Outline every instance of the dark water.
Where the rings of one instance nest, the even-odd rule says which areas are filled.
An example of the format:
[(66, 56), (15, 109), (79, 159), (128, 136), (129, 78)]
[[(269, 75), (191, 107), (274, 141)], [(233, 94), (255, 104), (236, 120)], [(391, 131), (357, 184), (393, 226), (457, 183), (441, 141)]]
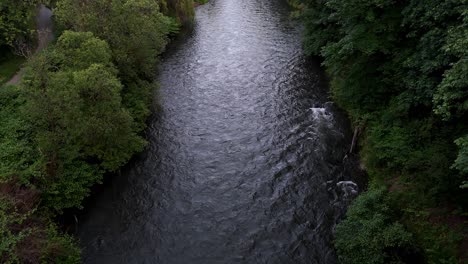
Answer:
[(327, 88), (317, 63), (306, 61), (302, 53), (300, 27), (289, 15), (289, 8), (281, 0), (211, 0), (209, 4), (198, 8), (194, 32), (172, 48), (163, 60), (159, 80), (162, 86), (155, 95), (155, 114), (150, 122), (147, 150), (98, 197), (82, 220), (78, 230), (82, 244), (86, 263), (170, 263), (179, 264), (201, 263), (336, 263), (336, 257), (331, 244), (333, 227), (345, 208), (351, 194), (342, 191), (343, 185), (337, 182), (352, 179), (342, 162), (350, 143), (350, 134), (348, 122), (328, 101)]

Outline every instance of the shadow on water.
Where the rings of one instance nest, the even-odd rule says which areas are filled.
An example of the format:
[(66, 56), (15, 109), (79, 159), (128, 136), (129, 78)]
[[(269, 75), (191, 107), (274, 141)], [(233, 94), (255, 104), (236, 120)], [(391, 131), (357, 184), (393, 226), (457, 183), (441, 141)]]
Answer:
[(158, 77), (161, 87), (155, 93), (155, 113), (149, 123), (148, 136), (149, 146), (129, 166), (96, 194), (81, 217), (77, 232), (80, 238), (86, 263), (335, 263), (336, 258), (331, 241), (334, 227), (357, 190), (353, 157), (345, 158), (351, 139), (351, 132), (346, 117), (330, 102), (325, 78), (317, 62), (308, 60), (302, 55), (300, 26), (290, 18), (288, 8), (282, 1), (260, 0), (214, 0), (198, 9), (194, 29), (184, 38), (179, 38), (163, 57)]

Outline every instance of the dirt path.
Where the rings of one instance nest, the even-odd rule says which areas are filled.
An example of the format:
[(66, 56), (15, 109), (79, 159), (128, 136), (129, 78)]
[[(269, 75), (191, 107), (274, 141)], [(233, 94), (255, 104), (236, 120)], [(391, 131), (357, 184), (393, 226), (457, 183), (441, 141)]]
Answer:
[[(50, 42), (54, 39), (53, 31), (52, 12), (50, 9), (41, 4), (37, 11), (36, 23), (37, 27), (38, 40), (38, 44), (34, 54), (42, 50), (47, 47)], [(21, 80), (22, 75), (24, 71), (24, 68), (22, 68), (5, 84), (10, 85), (14, 85), (18, 84)]]

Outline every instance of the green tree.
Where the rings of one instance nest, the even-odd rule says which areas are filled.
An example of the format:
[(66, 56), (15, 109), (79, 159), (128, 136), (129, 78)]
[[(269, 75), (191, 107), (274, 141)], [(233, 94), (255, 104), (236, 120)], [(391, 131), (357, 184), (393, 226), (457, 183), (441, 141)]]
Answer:
[(468, 45), (468, 3), (463, 7), (459, 7), (463, 10), (461, 22), (460, 24), (451, 25), (448, 30), (446, 43), (441, 50), (448, 56), (451, 56), (455, 58), (448, 69), (444, 72), (442, 82), (440, 83), (434, 96), (435, 112), (440, 115), (445, 119), (455, 118), (463, 116), (468, 111), (468, 79), (465, 77), (468, 76), (468, 49), (466, 48)]
[[(330, 78), (332, 94), (336, 102), (348, 111), (354, 121), (365, 128), (361, 155), (371, 176), (371, 182), (381, 184), (392, 178), (404, 185), (404, 191), (395, 187), (394, 194), (407, 203), (401, 205), (421, 211), (428, 207), (436, 207), (449, 202), (466, 210), (467, 192), (459, 188), (460, 184), (466, 188), (466, 146), (468, 97), (467, 20), (468, 1), (464, 0), (423, 1), (367, 0), (352, 1), (326, 0), (301, 0), (305, 7), (303, 18), (305, 22), (304, 48), (307, 54), (322, 56), (324, 65)], [(454, 260), (454, 250), (435, 249), (438, 245), (425, 252), (428, 263), (438, 263), (439, 259)], [(415, 239), (427, 249), (428, 241), (421, 241), (427, 233), (422, 229), (414, 228)], [(411, 223), (426, 220), (404, 214), (400, 222), (408, 227)], [(347, 219), (347, 225), (359, 225), (366, 219), (364, 215), (356, 215)], [(351, 243), (353, 238), (345, 232), (338, 232), (338, 240), (343, 247), (347, 240)], [(381, 247), (383, 241), (368, 239), (369, 247)], [(388, 212), (382, 211), (384, 220)], [(341, 251), (345, 256), (352, 253)], [(347, 237), (340, 241), (340, 236)], [(372, 223), (378, 223), (376, 218)], [(399, 220), (391, 217), (392, 221)]]
[(0, 46), (4, 45), (13, 46), (15, 45), (15, 41), (19, 39), (31, 39), (34, 26), (34, 11), (39, 2), (38, 0), (23, 0), (19, 1), (15, 0), (2, 0), (0, 3)]
[(163, 15), (159, 10), (159, 4), (153, 0), (115, 0), (109, 1), (105, 0), (89, 1), (62, 0), (57, 3), (57, 7), (54, 11), (58, 21), (65, 28), (77, 31), (88, 31), (93, 33), (98, 37), (108, 42), (112, 52), (114, 62), (119, 70), (125, 84), (132, 83), (139, 79), (145, 79), (149, 80), (153, 78), (155, 66), (159, 56), (164, 49), (168, 41), (167, 34), (168, 36), (173, 21), (169, 18)]
[(134, 153), (142, 150), (145, 141), (137, 135), (133, 127), (134, 121), (122, 104), (121, 92), (122, 86), (111, 63), (110, 50), (105, 42), (94, 37), (92, 33), (82, 33), (65, 31), (59, 39), (55, 48), (38, 56), (32, 63), (29, 73), (24, 82), (28, 93), (28, 111), (32, 122), (38, 149), (42, 155), (43, 162), (45, 199), (53, 208), (59, 209), (80, 205), (81, 201), (88, 193), (91, 186), (99, 181), (104, 171), (114, 171), (127, 162)]
[(468, 188), (468, 177), (466, 177), (468, 174), (468, 134), (456, 140), (455, 142), (459, 148), (459, 151), (454, 163), (452, 167), (460, 171), (461, 174), (465, 175), (465, 180), (460, 187), (463, 188)]
[[(159, 0), (162, 12), (170, 17), (176, 18), (179, 23), (184, 24), (188, 24), (192, 22), (194, 17), (194, 0)], [(205, 0), (201, 1), (197, 1), (203, 3), (207, 1)]]
[(7, 182), (0, 181), (0, 238), (0, 262), (7, 264), (34, 263), (58, 263), (75, 264), (80, 263), (80, 251), (74, 239), (68, 235), (60, 233), (57, 226), (53, 224), (39, 212), (39, 198), (38, 191), (18, 183), (14, 179)]
[(395, 221), (395, 213), (388, 204), (385, 190), (381, 189), (372, 189), (359, 196), (348, 210), (346, 218), (336, 228), (336, 240), (335, 244), (339, 257), (341, 263), (352, 264), (372, 264), (395, 263), (410, 263), (404, 258), (410, 255), (414, 255), (415, 251), (412, 248), (412, 235), (406, 231), (402, 224)]
[(2, 124), (0, 127), (0, 181), (8, 180), (13, 175), (21, 175), (23, 181), (28, 181), (35, 173), (34, 167), (37, 156), (32, 140), (31, 131), (31, 125), (26, 117), (23, 109), (25, 104), (25, 98), (22, 91), (19, 87), (11, 86), (4, 86), (0, 88), (0, 124)]

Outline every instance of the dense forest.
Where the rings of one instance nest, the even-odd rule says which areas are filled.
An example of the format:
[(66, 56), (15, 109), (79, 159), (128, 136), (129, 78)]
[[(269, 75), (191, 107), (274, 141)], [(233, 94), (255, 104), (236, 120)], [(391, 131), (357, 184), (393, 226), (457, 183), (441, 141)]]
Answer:
[[(84, 198), (88, 196), (93, 185), (102, 181), (104, 175), (116, 172), (136, 153), (141, 151), (146, 144), (142, 135), (149, 112), (151, 92), (156, 85), (153, 81), (158, 57), (164, 50), (171, 36), (179, 31), (181, 26), (192, 22), (194, 3), (190, 0), (171, 1), (159, 0), (109, 0), (87, 1), (63, 0), (43, 2), (36, 0), (20, 1), (9, 0), (0, 2), (0, 49), (2, 58), (7, 59), (23, 55), (28, 58), (20, 85), (3, 85), (0, 89), (0, 195), (0, 263), (80, 263), (80, 251), (74, 238), (61, 231), (53, 220), (67, 208), (80, 208)], [(49, 5), (54, 13), (56, 39), (50, 47), (34, 55), (33, 51), (37, 38), (34, 19), (37, 8), (40, 3)], [(18, 70), (18, 64), (13, 64), (14, 71)]]
[(310, 55), (321, 57), (329, 77), (333, 99), (348, 112), (357, 130), (361, 132), (360, 142), (362, 163), (370, 175), (369, 189), (357, 199), (349, 210), (346, 219), (336, 227), (336, 246), (341, 263), (462, 263), (467, 260), (466, 246), (460, 245), (462, 240), (466, 241), (466, 227), (468, 156), (468, 2), (464, 0), (418, 1), (373, 0), (349, 1), (325, 0), (305, 0), (294, 3), (302, 9), (302, 18), (305, 24), (304, 50)]
[[(301, 18), (305, 26), (304, 43), (306, 54), (321, 59), (329, 78), (333, 100), (348, 113), (359, 139), (359, 154), (370, 179), (367, 188), (352, 204), (345, 218), (336, 228), (335, 248), (342, 264), (387, 263), (462, 263), (468, 259), (466, 248), (466, 232), (468, 171), (468, 0), (417, 1), (371, 0), (349, 1), (327, 0), (290, 0), (300, 11)], [(75, 238), (62, 230), (55, 221), (66, 209), (82, 207), (83, 200), (90, 195), (91, 187), (116, 172), (146, 146), (143, 134), (150, 111), (152, 92), (157, 86), (154, 79), (159, 57), (173, 36), (193, 20), (195, 3), (191, 0), (21, 0), (0, 0), (0, 203), (0, 263), (81, 263), (80, 251)], [(34, 55), (37, 38), (34, 19), (39, 4), (47, 4), (54, 12), (55, 39), (49, 47)], [(5, 84), (25, 63), (20, 84), (15, 85)]]

